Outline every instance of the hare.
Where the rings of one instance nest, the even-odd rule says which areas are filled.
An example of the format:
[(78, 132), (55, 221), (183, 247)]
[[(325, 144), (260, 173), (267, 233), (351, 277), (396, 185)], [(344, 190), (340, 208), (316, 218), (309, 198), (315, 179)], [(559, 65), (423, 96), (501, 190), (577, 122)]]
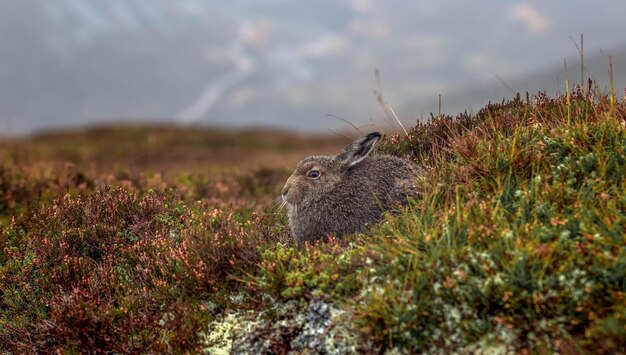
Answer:
[(282, 198), (288, 207), (289, 226), (293, 236), (298, 244), (324, 239), (331, 235), (337, 236), (364, 231), (369, 224), (379, 222), (382, 218), (382, 213), (397, 204), (406, 204), (409, 197), (418, 197), (418, 190), (415, 185), (415, 179), (420, 172), (420, 168), (412, 162), (391, 155), (368, 156), (381, 136), (380, 132), (373, 132), (360, 137), (343, 149), (339, 154), (332, 156), (311, 156), (299, 162), (294, 172), (288, 179), (282, 190)]

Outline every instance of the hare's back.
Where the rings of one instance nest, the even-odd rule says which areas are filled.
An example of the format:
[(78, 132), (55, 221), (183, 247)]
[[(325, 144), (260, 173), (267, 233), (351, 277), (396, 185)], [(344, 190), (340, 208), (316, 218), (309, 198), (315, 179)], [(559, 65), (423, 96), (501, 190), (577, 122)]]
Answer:
[(381, 155), (366, 159), (360, 165), (357, 173), (360, 175), (364, 175), (381, 180), (390, 180), (394, 178), (406, 178), (415, 177), (418, 172), (418, 166), (407, 160), (391, 155)]
[(359, 170), (354, 172), (359, 176), (355, 178), (365, 189), (375, 193), (379, 199), (384, 199), (388, 202), (397, 201), (405, 202), (407, 196), (412, 197), (417, 196), (416, 179), (421, 170), (419, 166), (409, 161), (395, 156), (387, 155), (383, 155), (373, 157), (364, 161)]

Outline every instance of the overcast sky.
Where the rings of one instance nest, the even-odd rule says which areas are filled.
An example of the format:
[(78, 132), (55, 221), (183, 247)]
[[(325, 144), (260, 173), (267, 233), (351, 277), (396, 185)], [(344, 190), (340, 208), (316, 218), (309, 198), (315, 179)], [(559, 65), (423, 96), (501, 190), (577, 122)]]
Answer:
[[(544, 74), (547, 87), (557, 87), (557, 73), (566, 57), (575, 69), (580, 32), (585, 34), (585, 54), (591, 60), (615, 53), (614, 64), (619, 75), (626, 66), (626, 28), (623, 17), (626, 12), (626, 1), (585, 1), (581, 0), (515, 1), (492, 0), (474, 1), (448, 0), (441, 1), (361, 0), (342, 1), (248, 0), (212, 1), (190, 0), (0, 0), (0, 121), (14, 133), (27, 133), (52, 127), (83, 126), (101, 122), (151, 121), (229, 126), (266, 125), (306, 131), (336, 128), (344, 123), (326, 118), (331, 113), (358, 123), (380, 120), (381, 112), (371, 91), (375, 86), (374, 70), (380, 69), (384, 92), (406, 123), (414, 122), (420, 114), (435, 111), (438, 94), (444, 97), (444, 108), (450, 115), (469, 108), (478, 109), (487, 99), (500, 100), (501, 80), (514, 86), (516, 82), (532, 75), (557, 70), (556, 74)], [(478, 97), (473, 88), (490, 88)], [(590, 73), (602, 78), (603, 73)]]

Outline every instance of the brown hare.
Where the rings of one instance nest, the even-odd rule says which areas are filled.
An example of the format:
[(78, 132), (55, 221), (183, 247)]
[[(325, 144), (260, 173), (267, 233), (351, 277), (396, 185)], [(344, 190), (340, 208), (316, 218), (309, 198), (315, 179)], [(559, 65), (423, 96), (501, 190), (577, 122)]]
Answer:
[(312, 156), (300, 161), (294, 172), (288, 179), (282, 190), (282, 198), (288, 207), (289, 226), (297, 244), (310, 243), (320, 239), (325, 239), (330, 235), (338, 236), (356, 232), (364, 231), (367, 225), (378, 222), (382, 219), (382, 213), (397, 204), (404, 204), (411, 198), (418, 196), (418, 190), (415, 185), (415, 180), (421, 169), (412, 162), (390, 155), (369, 156), (375, 144), (382, 137), (378, 131), (360, 137), (343, 149), (339, 154), (332, 156)]

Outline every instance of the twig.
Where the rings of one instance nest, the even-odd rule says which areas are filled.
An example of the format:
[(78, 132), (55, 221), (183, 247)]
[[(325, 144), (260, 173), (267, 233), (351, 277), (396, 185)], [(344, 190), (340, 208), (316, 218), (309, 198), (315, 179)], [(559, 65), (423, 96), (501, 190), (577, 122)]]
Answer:
[(388, 108), (404, 132), (407, 138), (409, 138), (409, 135), (405, 128), (399, 119), (392, 107), (389, 103), (387, 103), (385, 104), (389, 107)]
[(330, 128), (327, 128), (327, 130), (331, 132), (346, 138), (349, 140), (353, 140), (353, 138), (347, 136), (341, 133)]
[(333, 114), (327, 114), (328, 117), (334, 118), (342, 121), (350, 125), (351, 126), (361, 134), (363, 134), (363, 132), (355, 125), (351, 122), (343, 118)]

